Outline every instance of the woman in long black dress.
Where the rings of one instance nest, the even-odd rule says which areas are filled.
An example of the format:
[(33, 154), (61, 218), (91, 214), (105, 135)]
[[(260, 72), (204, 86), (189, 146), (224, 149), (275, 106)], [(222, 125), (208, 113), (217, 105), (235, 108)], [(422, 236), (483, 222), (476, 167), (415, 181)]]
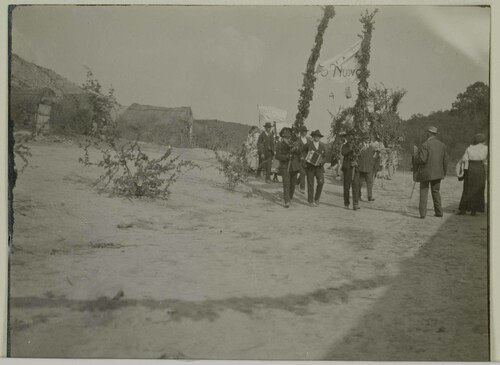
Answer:
[(475, 135), (472, 143), (466, 150), (461, 160), (464, 168), (464, 180), (463, 191), (459, 207), (459, 212), (456, 214), (463, 215), (469, 210), (473, 216), (478, 212), (485, 212), (485, 201), (484, 196), (486, 180), (486, 174), (488, 155), (488, 147), (484, 144), (486, 140), (485, 135), (480, 133)]

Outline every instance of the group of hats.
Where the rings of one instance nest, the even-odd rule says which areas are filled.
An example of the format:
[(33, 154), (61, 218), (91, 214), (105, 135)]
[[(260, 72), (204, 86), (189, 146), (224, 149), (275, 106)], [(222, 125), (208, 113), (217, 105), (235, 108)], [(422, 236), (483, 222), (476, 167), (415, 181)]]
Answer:
[[(283, 127), (285, 128), (282, 128), (279, 134), (282, 137), (290, 137), (292, 134), (292, 129), (288, 127)], [(433, 126), (429, 126), (427, 130), (429, 132), (433, 134), (438, 134), (438, 132), (437, 128)], [(323, 136), (319, 130), (318, 129), (309, 134), (313, 137), (317, 136), (321, 138)], [(299, 127), (299, 132), (306, 132), (308, 131), (307, 127), (303, 125), (303, 126)], [(272, 124), (270, 122), (266, 122), (264, 125), (265, 128), (271, 128)], [(346, 132), (345, 132), (341, 134), (344, 135), (349, 135), (352, 133)]]
[[(287, 127), (283, 127), (280, 132), (279, 135), (283, 138), (291, 137), (292, 135), (292, 128)], [(310, 133), (312, 137), (316, 136), (323, 137), (323, 136), (319, 130), (316, 130)], [(307, 132), (308, 130), (306, 126), (302, 126), (298, 128), (300, 132)]]

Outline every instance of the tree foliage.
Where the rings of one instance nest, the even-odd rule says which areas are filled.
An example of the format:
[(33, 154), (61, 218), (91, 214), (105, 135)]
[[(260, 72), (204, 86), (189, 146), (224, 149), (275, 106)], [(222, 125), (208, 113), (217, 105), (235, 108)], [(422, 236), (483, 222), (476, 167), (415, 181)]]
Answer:
[(308, 117), (310, 104), (313, 97), (314, 84), (316, 80), (315, 71), (315, 67), (320, 54), (321, 49), (323, 42), (323, 36), (326, 29), (331, 18), (335, 17), (335, 11), (333, 6), (325, 6), (324, 9), (323, 17), (320, 22), (317, 29), (317, 33), (315, 37), (315, 44), (311, 51), (307, 64), (302, 87), (299, 91), (300, 94), (298, 104), (298, 112), (293, 126), (296, 132), (304, 124), (304, 120)]
[(479, 132), (488, 133), (489, 125), (489, 112), (490, 94), (489, 87), (482, 82), (477, 81), (473, 84), (469, 85), (463, 93), (459, 93), (455, 102), (452, 103), (451, 113), (458, 116), (460, 120), (467, 124), (475, 125)]
[(403, 127), (406, 138), (404, 145), (405, 150), (407, 154), (411, 153), (412, 146), (421, 144), (426, 139), (425, 132), (428, 126), (436, 126), (440, 133), (438, 137), (447, 145), (447, 152), (451, 161), (456, 161), (463, 155), (464, 151), (471, 142), (474, 135), (478, 133), (483, 133), (489, 136), (489, 111), (490, 107), (489, 96), (489, 86), (481, 82), (476, 82), (468, 86), (464, 92), (458, 94), (456, 99), (452, 104), (451, 109), (442, 111), (433, 112), (427, 115), (417, 114), (411, 116), (408, 120), (403, 123)]
[(341, 109), (338, 113), (334, 114), (330, 113), (332, 117), (331, 130), (332, 135), (336, 137), (347, 132), (357, 132), (358, 139), (366, 136), (383, 143), (386, 148), (398, 149), (405, 138), (403, 124), (398, 112), (399, 106), (407, 90), (402, 89), (388, 89), (383, 84), (379, 85), (375, 84), (367, 90), (366, 96), (367, 105), (372, 106), (366, 110), (365, 115), (367, 122), (363, 128), (356, 128), (355, 115), (355, 107)]

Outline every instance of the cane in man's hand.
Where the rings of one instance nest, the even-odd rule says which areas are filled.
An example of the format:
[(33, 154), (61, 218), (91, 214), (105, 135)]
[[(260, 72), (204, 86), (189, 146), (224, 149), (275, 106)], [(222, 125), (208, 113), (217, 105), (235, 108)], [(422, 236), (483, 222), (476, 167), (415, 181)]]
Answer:
[(414, 181), (414, 182), (411, 192), (409, 200), (410, 203), (414, 192), (417, 181)]

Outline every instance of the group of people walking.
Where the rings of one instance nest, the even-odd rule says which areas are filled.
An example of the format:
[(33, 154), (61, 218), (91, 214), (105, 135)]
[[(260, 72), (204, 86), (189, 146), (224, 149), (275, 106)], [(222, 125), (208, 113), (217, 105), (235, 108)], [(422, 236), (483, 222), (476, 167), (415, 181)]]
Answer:
[[(299, 136), (292, 141), (292, 129), (287, 127), (281, 129), (279, 135), (281, 139), (277, 143), (271, 130), (272, 124), (268, 122), (264, 126), (264, 130), (257, 139), (258, 163), (256, 169), (256, 176), (260, 177), (262, 171), (265, 171), (265, 181), (271, 184), (271, 160), (275, 159), (280, 162), (280, 170), (282, 178), (283, 187), (284, 207), (288, 208), (293, 197), (297, 186), (299, 186), (300, 191), (304, 193), (307, 186), (307, 199), (310, 206), (315, 207), (319, 205), (324, 183), (324, 164), (326, 160), (327, 150), (325, 146), (320, 140), (323, 136), (319, 130), (312, 131), (307, 137), (308, 130), (306, 126), (299, 127)], [(350, 192), (352, 188), (353, 204), (353, 209), (358, 210), (361, 197), (361, 181), (366, 182), (368, 196), (367, 201), (374, 201), (372, 191), (374, 177), (378, 164), (378, 152), (372, 145), (369, 138), (364, 139), (359, 155), (356, 156), (351, 134), (347, 133), (341, 152), (343, 157), (342, 168), (344, 176), (344, 205), (346, 209), (350, 209)]]
[[(315, 208), (319, 205), (324, 183), (324, 165), (327, 153), (326, 147), (320, 140), (323, 136), (318, 129), (307, 136), (308, 129), (304, 126), (299, 128), (299, 136), (293, 138), (292, 129), (287, 127), (281, 129), (279, 135), (281, 139), (277, 141), (271, 130), (272, 124), (268, 122), (264, 126), (264, 132), (254, 135), (258, 157), (254, 163), (257, 177), (264, 171), (266, 183), (271, 183), (271, 161), (275, 158), (280, 164), (279, 168), (282, 176), (284, 207), (289, 208), (297, 187), (304, 193), (307, 186), (307, 199), (310, 206)], [(343, 189), (344, 207), (350, 210), (352, 197), (352, 210), (360, 210), (361, 186), (365, 182), (367, 193), (366, 201), (374, 202), (373, 189), (374, 180), (380, 163), (380, 150), (368, 135), (363, 137), (360, 145), (354, 143), (353, 134), (346, 133), (340, 150), (343, 179)], [(419, 213), (421, 220), (427, 216), (427, 203), (430, 187), (435, 217), (443, 217), (440, 190), (441, 181), (446, 175), (448, 163), (445, 144), (436, 138), (439, 130), (432, 126), (426, 129), (427, 139), (420, 147), (414, 146), (412, 161), (415, 184), (419, 181)], [(470, 211), (472, 216), (485, 211), (485, 201), (484, 197), (488, 150), (485, 144), (486, 138), (483, 134), (477, 134), (457, 166), (457, 175), (463, 183), (463, 193), (457, 214), (463, 215)]]

